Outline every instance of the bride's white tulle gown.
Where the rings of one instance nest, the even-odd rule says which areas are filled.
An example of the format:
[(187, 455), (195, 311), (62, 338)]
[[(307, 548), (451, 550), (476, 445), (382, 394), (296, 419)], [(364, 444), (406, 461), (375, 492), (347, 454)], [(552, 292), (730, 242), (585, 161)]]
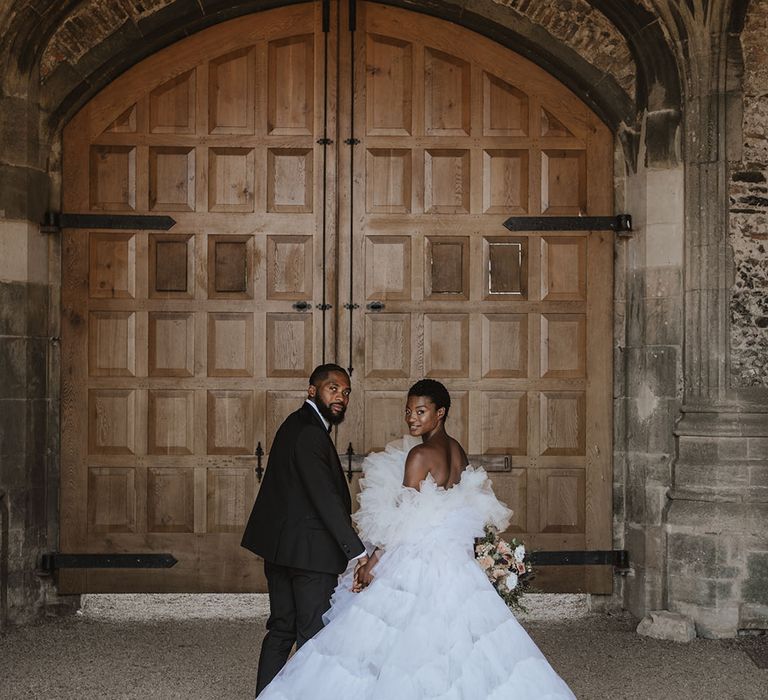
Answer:
[(512, 512), (496, 499), (485, 471), (468, 467), (457, 485), (445, 490), (428, 477), (418, 490), (402, 486), (405, 459), (409, 449), (420, 441), (408, 436), (365, 458), (359, 511), (353, 516), (363, 540), (386, 550), (374, 570), (374, 582), (360, 593), (351, 593), (352, 567), (340, 580), (325, 618), (326, 626), (294, 655), (258, 700), (506, 700), (575, 698), (495, 591), (474, 559), (473, 540), (482, 535), (486, 522), (504, 530)]

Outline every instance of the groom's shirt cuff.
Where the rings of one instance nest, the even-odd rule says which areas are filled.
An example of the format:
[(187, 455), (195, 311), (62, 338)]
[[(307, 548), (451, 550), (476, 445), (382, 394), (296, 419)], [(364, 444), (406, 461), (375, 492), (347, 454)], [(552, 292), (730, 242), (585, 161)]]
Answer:
[(352, 558), (350, 561), (355, 561), (365, 556), (367, 556), (367, 552), (364, 550), (362, 553)]

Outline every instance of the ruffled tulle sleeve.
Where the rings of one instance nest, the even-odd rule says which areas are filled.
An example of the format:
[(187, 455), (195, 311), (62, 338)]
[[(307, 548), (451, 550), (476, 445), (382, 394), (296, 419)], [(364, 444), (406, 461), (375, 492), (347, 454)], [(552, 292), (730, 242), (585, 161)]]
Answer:
[(362, 540), (377, 547), (384, 547), (399, 539), (403, 533), (410, 508), (405, 504), (409, 497), (403, 483), (405, 461), (409, 450), (420, 442), (416, 439), (406, 435), (401, 439), (388, 444), (383, 452), (371, 453), (364, 460), (362, 466), (364, 476), (360, 481), (359, 508), (352, 516)]
[(496, 498), (486, 472), (481, 468), (467, 467), (459, 483), (447, 491), (435, 485), (430, 476), (422, 483), (420, 490), (403, 486), (404, 465), (409, 450), (420, 442), (406, 435), (402, 440), (390, 443), (383, 452), (368, 454), (363, 463), (364, 476), (360, 483), (359, 509), (352, 517), (364, 542), (384, 549), (401, 543), (425, 538), (448, 519), (456, 521), (446, 532), (461, 540), (482, 536), (484, 524), (490, 524), (504, 531), (513, 513)]
[(495, 496), (490, 479), (483, 468), (474, 468), (470, 466), (463, 472), (457, 495), (461, 497), (480, 517), (484, 524), (490, 524), (501, 532), (507, 528), (513, 514), (511, 510)]

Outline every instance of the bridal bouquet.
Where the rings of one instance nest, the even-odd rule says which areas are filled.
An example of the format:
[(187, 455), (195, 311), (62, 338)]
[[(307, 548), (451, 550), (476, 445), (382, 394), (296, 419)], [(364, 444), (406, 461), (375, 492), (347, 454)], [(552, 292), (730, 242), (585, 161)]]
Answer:
[(533, 576), (532, 567), (526, 556), (526, 549), (522, 543), (513, 538), (511, 542), (507, 542), (499, 537), (498, 530), (490, 525), (485, 526), (485, 536), (475, 541), (475, 556), (478, 563), (483, 570), (498, 593), (510, 608), (526, 611), (519, 599), (527, 589)]

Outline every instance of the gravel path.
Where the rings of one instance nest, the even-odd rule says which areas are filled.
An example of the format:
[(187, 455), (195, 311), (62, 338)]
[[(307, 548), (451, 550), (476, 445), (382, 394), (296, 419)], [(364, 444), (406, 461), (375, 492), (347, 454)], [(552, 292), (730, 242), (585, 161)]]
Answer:
[[(256, 661), (268, 605), (264, 595), (127, 595), (123, 596), (86, 596), (80, 614), (11, 630), (0, 638), (0, 698), (54, 698), (58, 699), (123, 698), (180, 698), (221, 699), (252, 698)], [(530, 612), (520, 620), (579, 699), (698, 700), (709, 699), (768, 700), (768, 671), (756, 667), (737, 641), (698, 640), (686, 645), (643, 638), (635, 634), (635, 619), (589, 613), (583, 596), (541, 596), (528, 596)]]

